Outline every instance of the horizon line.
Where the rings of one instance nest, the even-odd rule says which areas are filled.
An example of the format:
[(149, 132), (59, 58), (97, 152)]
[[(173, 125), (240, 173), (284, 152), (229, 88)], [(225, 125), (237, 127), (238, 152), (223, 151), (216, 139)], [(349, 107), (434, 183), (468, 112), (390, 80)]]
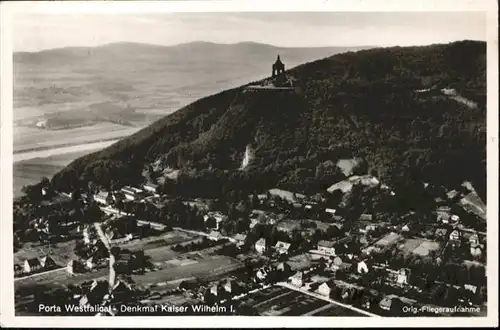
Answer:
[(466, 41), (487, 42), (486, 40), (468, 39), (459, 39), (445, 42), (438, 42), (422, 44), (408, 45), (400, 46), (402, 45), (329, 45), (307, 46), (288, 46), (276, 45), (249, 40), (245, 41), (226, 43), (209, 41), (197, 40), (174, 44), (167, 45), (130, 41), (118, 41), (89, 46), (71, 46), (71, 45), (59, 47), (42, 49), (35, 51), (14, 50), (13, 54), (17, 53), (34, 54), (48, 51), (68, 49), (84, 49), (97, 48), (122, 44), (129, 44), (149, 46), (169, 48), (170, 47), (175, 47), (192, 44), (208, 44), (226, 46), (233, 46), (243, 44), (253, 44), (278, 48), (299, 49), (326, 48), (337, 48), (341, 47), (350, 48), (360, 47), (377, 48), (400, 47), (430, 46), (432, 45), (447, 44)]

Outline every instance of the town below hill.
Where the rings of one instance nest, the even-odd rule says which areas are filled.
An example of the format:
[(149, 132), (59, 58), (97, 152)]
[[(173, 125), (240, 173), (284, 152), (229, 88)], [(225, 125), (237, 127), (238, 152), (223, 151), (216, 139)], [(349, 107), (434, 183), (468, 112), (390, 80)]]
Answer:
[[(75, 311), (39, 310), (40, 304), (55, 305), (61, 302), (80, 307), (88, 315), (186, 315), (449, 316), (484, 315), (486, 311), (487, 283), (486, 279), (485, 130), (485, 43), (466, 41), (446, 45), (377, 49), (342, 54), (288, 69), (283, 55), (270, 65), (268, 78), (198, 100), (129, 137), (101, 151), (79, 158), (53, 177), (23, 188), (24, 195), (14, 202), (14, 224), (16, 312), (20, 315), (75, 315)], [(154, 306), (168, 306), (174, 309), (164, 310)]]

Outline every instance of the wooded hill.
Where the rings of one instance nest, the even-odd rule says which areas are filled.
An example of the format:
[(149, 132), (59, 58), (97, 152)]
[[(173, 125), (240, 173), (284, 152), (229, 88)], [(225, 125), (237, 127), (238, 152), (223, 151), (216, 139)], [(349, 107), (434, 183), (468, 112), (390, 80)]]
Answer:
[[(78, 159), (54, 176), (52, 183), (58, 189), (67, 191), (86, 186), (89, 181), (106, 188), (118, 185), (143, 183), (143, 170), (148, 168), (155, 178), (161, 175), (160, 168), (168, 167), (181, 170), (177, 182), (167, 180), (166, 191), (186, 196), (218, 196), (231, 190), (258, 191), (276, 186), (308, 194), (322, 190), (344, 176), (335, 165), (339, 159), (357, 157), (364, 159), (366, 163), (357, 171), (374, 173), (393, 185), (401, 185), (417, 180), (455, 187), (465, 180), (471, 181), (480, 195), (484, 198), (486, 183), (486, 42), (464, 41), (448, 44), (417, 47), (380, 48), (340, 54), (292, 68), (285, 73), (296, 79), (301, 88), (299, 93), (244, 92), (244, 86), (224, 91), (197, 101), (165, 117), (133, 135), (103, 150)], [(253, 158), (244, 170), (239, 170), (247, 145), (252, 151)], [(448, 96), (442, 89), (455, 90)]]

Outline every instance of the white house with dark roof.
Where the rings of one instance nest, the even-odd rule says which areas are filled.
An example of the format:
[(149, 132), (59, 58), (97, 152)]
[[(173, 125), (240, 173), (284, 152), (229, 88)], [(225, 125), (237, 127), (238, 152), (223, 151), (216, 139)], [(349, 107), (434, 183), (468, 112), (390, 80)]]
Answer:
[(29, 273), (37, 271), (42, 268), (39, 259), (35, 258), (31, 258), (24, 261), (24, 266), (23, 264), (24, 271), (25, 273)]
[(44, 268), (51, 268), (56, 266), (56, 264), (54, 260), (49, 256), (45, 255), (39, 259), (41, 267)]
[(329, 297), (332, 289), (333, 287), (333, 285), (327, 282), (320, 284), (316, 291), (320, 294), (326, 297)]
[(321, 240), (320, 240), (317, 245), (317, 251), (321, 254), (325, 255), (326, 256), (334, 256), (336, 255), (335, 250), (335, 243), (331, 241)]
[(275, 248), (279, 254), (283, 254), (288, 253), (289, 249), (291, 245), (291, 244), (286, 242), (278, 241), (275, 246)]
[(261, 238), (255, 243), (255, 247), (256, 251), (260, 253), (264, 253), (266, 250), (266, 240), (264, 238)]

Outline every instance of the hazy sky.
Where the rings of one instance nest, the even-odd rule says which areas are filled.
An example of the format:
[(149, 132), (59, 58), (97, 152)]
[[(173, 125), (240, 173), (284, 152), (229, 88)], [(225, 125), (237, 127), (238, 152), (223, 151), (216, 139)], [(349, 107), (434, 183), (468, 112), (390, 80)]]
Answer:
[(225, 43), (252, 41), (282, 46), (340, 46), (373, 45), (387, 46), (392, 45), (417, 45), (446, 42), (465, 39), (486, 40), (486, 16), (480, 12), (375, 12), (370, 13), (356, 12), (247, 12), (243, 13), (179, 13), (157, 14), (122, 14), (50, 15), (44, 14), (16, 16), (13, 22), (13, 51), (36, 51), (44, 49), (72, 46), (91, 46), (122, 41), (169, 45), (195, 41), (207, 41)]

